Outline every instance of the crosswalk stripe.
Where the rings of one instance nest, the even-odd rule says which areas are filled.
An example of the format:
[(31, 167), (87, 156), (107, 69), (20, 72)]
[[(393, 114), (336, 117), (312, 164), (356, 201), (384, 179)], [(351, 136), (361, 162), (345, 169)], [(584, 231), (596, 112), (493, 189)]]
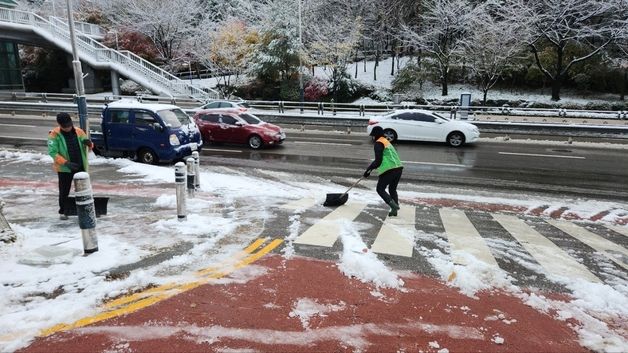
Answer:
[(578, 262), (551, 241), (526, 224), (523, 220), (511, 215), (497, 214), (492, 214), (493, 218), (499, 223), (527, 250), (548, 273), (552, 275), (566, 277), (574, 279), (584, 278), (592, 282), (600, 283), (601, 281), (583, 265)]
[(340, 223), (339, 221), (355, 219), (361, 212), (365, 208), (366, 204), (362, 203), (351, 203), (351, 202), (337, 208), (318, 222), (313, 225), (297, 238), (294, 243), (298, 244), (315, 245), (319, 246), (332, 247), (338, 237), (341, 230)]
[(384, 222), (371, 248), (372, 252), (399, 256), (412, 257), (414, 241), (415, 227), (415, 207), (410, 205), (402, 205), (397, 217), (388, 217)]
[(628, 251), (624, 248), (584, 228), (570, 222), (555, 220), (550, 220), (547, 222), (582, 242), (605, 255), (610, 259), (625, 269), (628, 269)]
[(460, 253), (469, 253), (479, 260), (493, 266), (498, 267), (498, 265), (490, 250), (481, 236), (463, 211), (450, 208), (443, 208), (439, 210), (447, 238), (452, 249), (452, 256), (454, 263), (459, 264), (468, 265), (467, 260)]
[(306, 209), (312, 207), (317, 204), (317, 200), (315, 198), (309, 197), (304, 197), (306, 198), (302, 198), (295, 200), (293, 200), (279, 207), (283, 209), (298, 210)]
[(623, 235), (628, 237), (628, 228), (624, 227), (617, 226), (613, 225), (606, 225), (605, 227)]

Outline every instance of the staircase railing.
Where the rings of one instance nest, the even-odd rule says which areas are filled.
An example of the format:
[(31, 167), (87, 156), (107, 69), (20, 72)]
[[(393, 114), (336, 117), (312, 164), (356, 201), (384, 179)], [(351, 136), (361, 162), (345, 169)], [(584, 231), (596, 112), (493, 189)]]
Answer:
[[(78, 33), (76, 44), (80, 55), (86, 55), (96, 62), (111, 64), (112, 69), (125, 75), (125, 71), (130, 71), (140, 75), (151, 84), (155, 85), (174, 96), (188, 96), (201, 101), (219, 98), (219, 92), (207, 88), (208, 92), (199, 87), (180, 79), (168, 72), (129, 51), (117, 51), (104, 45), (84, 34)], [(69, 30), (63, 26), (53, 23), (34, 13), (17, 10), (0, 8), (0, 21), (31, 26), (46, 31), (55, 38), (59, 39), (69, 46), (71, 42)]]

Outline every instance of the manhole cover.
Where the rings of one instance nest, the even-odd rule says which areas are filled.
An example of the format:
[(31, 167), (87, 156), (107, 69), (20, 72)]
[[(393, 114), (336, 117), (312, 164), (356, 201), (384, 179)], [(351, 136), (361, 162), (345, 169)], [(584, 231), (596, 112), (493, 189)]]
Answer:
[(551, 151), (556, 152), (571, 153), (572, 151), (573, 150), (563, 149), (554, 149)]

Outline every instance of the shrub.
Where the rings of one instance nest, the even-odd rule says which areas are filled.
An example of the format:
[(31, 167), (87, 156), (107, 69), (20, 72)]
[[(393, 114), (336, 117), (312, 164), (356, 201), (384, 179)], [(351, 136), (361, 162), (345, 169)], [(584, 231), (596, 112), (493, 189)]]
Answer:
[(321, 100), (323, 97), (327, 96), (329, 92), (328, 87), (328, 82), (320, 78), (314, 77), (307, 82), (304, 88), (304, 101), (312, 101), (316, 102)]

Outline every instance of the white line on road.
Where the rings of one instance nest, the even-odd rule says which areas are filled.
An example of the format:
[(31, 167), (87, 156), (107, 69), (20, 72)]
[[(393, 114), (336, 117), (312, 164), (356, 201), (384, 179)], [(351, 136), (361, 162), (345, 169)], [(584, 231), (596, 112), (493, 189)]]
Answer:
[(386, 218), (371, 248), (371, 251), (377, 253), (408, 257), (412, 257), (414, 244), (415, 222), (415, 207), (412, 205), (403, 205), (399, 211), (398, 217), (390, 217)]
[(492, 214), (493, 218), (517, 240), (536, 260), (548, 273), (552, 275), (578, 279), (583, 278), (595, 283), (600, 283), (601, 281), (583, 265), (568, 254), (550, 240), (539, 233), (522, 220), (513, 215), (497, 214)]
[(586, 159), (585, 157), (579, 156), (571, 156), (557, 155), (537, 154), (525, 153), (505, 152), (498, 152), (499, 154), (508, 155), (530, 156), (535, 157), (543, 157), (556, 158), (577, 159)]
[(461, 164), (451, 164), (445, 163), (425, 162), (421, 162), (407, 161), (403, 161), (404, 164), (409, 164), (428, 165), (443, 166), (462, 167), (467, 167), (467, 165)]
[(341, 232), (342, 221), (347, 220), (351, 221), (357, 217), (367, 204), (361, 203), (352, 203), (350, 202), (337, 208), (319, 221), (313, 225), (297, 238), (294, 242), (296, 244), (304, 244), (328, 247), (332, 247)]
[(203, 148), (203, 151), (209, 151), (226, 152), (237, 153), (241, 153), (244, 151), (240, 150), (235, 150), (219, 149), (207, 148)]
[(293, 143), (298, 144), (313, 144), (326, 145), (330, 145), (347, 146), (351, 146), (351, 144), (343, 143), (334, 143), (318, 142), (300, 141), (293, 141)]
[(624, 248), (584, 228), (570, 222), (555, 220), (548, 220), (547, 222), (591, 247), (597, 251), (605, 255), (610, 259), (625, 269), (628, 269), (628, 251)]
[(456, 264), (469, 265), (468, 260), (461, 254), (468, 253), (487, 264), (495, 267), (499, 267), (496, 261), (486, 243), (474, 226), (463, 211), (450, 208), (442, 208), (439, 211), (448, 241), (451, 247), (453, 262)]
[(22, 127), (36, 127), (38, 126), (31, 125), (15, 124), (0, 124), (0, 126), (5, 126)]

